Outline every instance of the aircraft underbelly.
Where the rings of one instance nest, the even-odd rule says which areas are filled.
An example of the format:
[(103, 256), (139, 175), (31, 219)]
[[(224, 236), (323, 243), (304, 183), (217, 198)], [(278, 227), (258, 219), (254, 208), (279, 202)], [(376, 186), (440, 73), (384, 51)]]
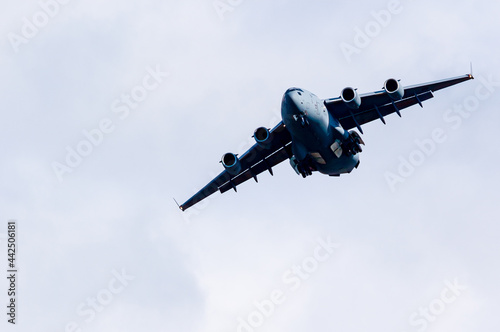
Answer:
[(317, 168), (319, 172), (324, 174), (331, 175), (338, 175), (346, 173), (349, 173), (355, 168), (359, 161), (358, 155), (345, 156), (345, 154), (338, 158), (336, 156), (326, 159), (322, 158), (327, 162), (324, 164), (317, 164)]
[(359, 158), (358, 155), (347, 155), (342, 149), (338, 150), (336, 155), (334, 145), (337, 141), (337, 146), (340, 146), (343, 138), (343, 128), (340, 131), (335, 128), (331, 127), (328, 133), (324, 133), (316, 131), (311, 132), (310, 129), (302, 131), (301, 140), (309, 155), (315, 164), (317, 170), (321, 173), (329, 175), (337, 175), (351, 172), (356, 167), (359, 162)]

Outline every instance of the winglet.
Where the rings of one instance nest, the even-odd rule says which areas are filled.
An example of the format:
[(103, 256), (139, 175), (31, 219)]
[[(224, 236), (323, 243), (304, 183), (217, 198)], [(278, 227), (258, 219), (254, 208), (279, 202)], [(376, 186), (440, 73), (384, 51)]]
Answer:
[(184, 207), (178, 204), (178, 203), (175, 199), (174, 197), (173, 199), (174, 201), (177, 205), (181, 211), (184, 211)]
[(470, 79), (474, 79), (473, 73), (473, 69), (472, 62), (470, 62), (470, 72), (469, 77)]

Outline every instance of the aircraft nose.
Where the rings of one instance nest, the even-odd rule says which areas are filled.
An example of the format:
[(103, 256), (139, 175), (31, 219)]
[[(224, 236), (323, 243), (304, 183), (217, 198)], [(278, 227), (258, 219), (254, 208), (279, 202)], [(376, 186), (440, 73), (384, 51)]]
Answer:
[(293, 110), (293, 113), (298, 113), (300, 108), (299, 106), (301, 102), (300, 97), (301, 91), (295, 88), (289, 88), (285, 93), (283, 99), (283, 103), (286, 104), (287, 108)]
[(298, 125), (304, 127), (310, 124), (307, 118), (307, 113), (303, 105), (304, 101), (303, 97), (304, 91), (300, 89), (296, 88), (289, 88), (285, 93), (283, 97), (282, 106), (282, 115), (284, 123), (288, 126), (292, 127)]

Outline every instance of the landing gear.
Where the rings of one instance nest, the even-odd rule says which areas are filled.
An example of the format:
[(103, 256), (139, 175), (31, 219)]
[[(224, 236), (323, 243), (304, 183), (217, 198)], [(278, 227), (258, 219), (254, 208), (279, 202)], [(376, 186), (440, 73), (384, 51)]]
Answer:
[(347, 155), (355, 155), (358, 153), (362, 152), (362, 150), (361, 145), (365, 145), (364, 141), (362, 139), (358, 133), (353, 130), (349, 132), (349, 137), (345, 140), (343, 144), (343, 148), (346, 152)]
[(309, 122), (305, 115), (301, 115), (303, 114), (299, 115), (293, 115), (293, 119), (298, 122), (299, 122), (302, 128), (303, 128), (309, 125)]
[(307, 157), (304, 161), (300, 162), (299, 162), (295, 156), (290, 157), (290, 163), (292, 167), (298, 175), (301, 175), (304, 179), (308, 176), (312, 175), (312, 173), (315, 169), (313, 168), (311, 163), (309, 159)]

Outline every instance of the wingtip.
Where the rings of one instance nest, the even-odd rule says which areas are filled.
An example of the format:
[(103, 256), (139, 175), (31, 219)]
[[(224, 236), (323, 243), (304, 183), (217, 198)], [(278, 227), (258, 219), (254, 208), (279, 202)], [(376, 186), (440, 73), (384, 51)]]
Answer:
[(469, 77), (470, 79), (474, 79), (473, 73), (473, 69), (472, 62), (470, 64), (470, 70)]
[(178, 203), (174, 197), (173, 199), (174, 201), (180, 210), (183, 211), (185, 210), (183, 206)]

